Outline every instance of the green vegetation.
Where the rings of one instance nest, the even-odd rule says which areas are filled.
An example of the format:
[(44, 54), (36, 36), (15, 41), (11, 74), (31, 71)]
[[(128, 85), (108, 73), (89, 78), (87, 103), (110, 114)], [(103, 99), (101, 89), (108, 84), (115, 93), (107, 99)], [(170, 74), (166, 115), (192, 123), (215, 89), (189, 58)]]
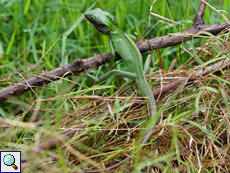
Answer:
[[(43, 87), (34, 89), (20, 96), (11, 98), (5, 102), (0, 103), (0, 119), (1, 125), (0, 140), (1, 150), (22, 150), (23, 161), (22, 166), (24, 172), (74, 172), (94, 165), (94, 169), (102, 169), (102, 163), (107, 167), (113, 165), (127, 157), (126, 153), (134, 152), (141, 141), (138, 137), (146, 126), (148, 120), (146, 103), (142, 100), (135, 99), (138, 95), (131, 80), (111, 77), (103, 84), (93, 86), (93, 81), (82, 73), (78, 75), (53, 82)], [(109, 46), (106, 36), (101, 35), (85, 20), (83, 13), (90, 8), (100, 8), (112, 14), (116, 22), (125, 33), (140, 36), (148, 25), (149, 11), (152, 1), (142, 0), (100, 0), (96, 2), (92, 0), (53, 0), (47, 1), (39, 0), (0, 1), (0, 89), (14, 84), (37, 75), (45, 71), (49, 71), (78, 59), (83, 59), (109, 51)], [(228, 134), (230, 109), (229, 104), (229, 71), (221, 71), (219, 75), (211, 74), (189, 86), (182, 85), (174, 91), (161, 96), (157, 100), (158, 111), (161, 112), (161, 117), (149, 143), (153, 143), (140, 151), (132, 163), (127, 163), (118, 169), (118, 171), (128, 172), (128, 170), (143, 171), (149, 172), (158, 168), (167, 172), (179, 171), (192, 172), (209, 172), (229, 169), (229, 165), (225, 165), (224, 161), (229, 162), (227, 145), (218, 139)], [(211, 60), (214, 65), (219, 59), (229, 58), (228, 53), (224, 54), (224, 50), (228, 52), (228, 34), (215, 37), (203, 38), (199, 44), (200, 39), (195, 39), (181, 45), (161, 49), (160, 54), (162, 58), (165, 71), (159, 71), (159, 54), (155, 56), (156, 68), (147, 77), (153, 88), (168, 83), (178, 77), (189, 77), (189, 71), (208, 66)], [(187, 29), (192, 26), (200, 1), (194, 0), (183, 1), (179, 0), (157, 0), (153, 6), (152, 12), (186, 25), (169, 25), (161, 23), (154, 27), (144, 39), (148, 39)], [(54, 149), (48, 149), (35, 154), (31, 151), (40, 143), (54, 136), (64, 145), (59, 145)], [(206, 24), (214, 24), (225, 22), (224, 18), (210, 7), (206, 7), (204, 17)], [(230, 0), (208, 0), (209, 4), (216, 9), (230, 11)], [(71, 138), (64, 137), (60, 134), (65, 130), (78, 127), (79, 131)], [(107, 68), (103, 67), (90, 70), (91, 74), (102, 75)], [(173, 72), (167, 72), (173, 59), (178, 59)], [(151, 16), (150, 28), (161, 19)], [(163, 76), (167, 78), (162, 81), (150, 79), (155, 76)], [(206, 49), (198, 57), (196, 53), (206, 44)], [(125, 65), (121, 63), (114, 68), (125, 70)], [(183, 66), (193, 55), (195, 55), (191, 64)], [(183, 46), (189, 48), (189, 53), (184, 52)], [(82, 129), (84, 123), (88, 125)]]

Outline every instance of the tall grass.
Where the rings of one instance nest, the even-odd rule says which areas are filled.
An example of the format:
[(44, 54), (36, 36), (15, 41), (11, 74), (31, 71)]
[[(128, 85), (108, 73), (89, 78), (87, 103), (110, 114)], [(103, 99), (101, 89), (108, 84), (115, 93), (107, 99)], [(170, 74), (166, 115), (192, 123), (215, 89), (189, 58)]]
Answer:
[[(125, 33), (140, 36), (148, 25), (149, 11), (152, 1), (134, 0), (99, 0), (95, 2), (95, 0), (52, 0), (48, 1), (42, 0), (6, 0), (0, 2), (0, 89), (31, 77), (35, 76), (44, 71), (48, 71), (69, 63), (80, 58), (83, 59), (98, 54), (110, 51), (108, 41), (106, 37), (99, 34), (84, 18), (83, 13), (87, 10), (93, 8), (100, 8), (112, 14), (115, 18), (116, 23)], [(126, 96), (135, 96), (131, 91), (133, 84), (122, 86), (128, 81), (124, 80), (111, 80), (115, 77), (109, 78), (105, 85), (92, 87), (93, 81), (82, 74), (76, 76), (53, 82), (42, 88), (38, 88), (0, 104), (0, 115), (5, 118), (17, 121), (25, 122), (26, 124), (10, 126), (0, 132), (0, 144), (3, 150), (22, 150), (25, 145), (24, 156), (32, 144), (36, 143), (41, 133), (43, 138), (48, 138), (52, 136), (60, 136), (60, 134), (65, 128), (80, 122), (85, 122), (96, 125), (85, 129), (90, 138), (81, 134), (75, 134), (85, 137), (80, 140), (85, 140), (90, 143), (93, 137), (96, 142), (98, 135), (98, 131), (109, 128), (110, 124), (103, 126), (104, 129), (98, 130), (97, 121), (81, 120), (85, 111), (89, 106), (91, 112), (96, 111), (96, 116), (100, 115), (100, 110), (108, 107), (104, 105), (99, 109), (93, 99), (83, 98), (78, 100), (68, 98), (73, 96), (98, 94), (104, 96), (113, 94), (113, 104), (122, 111), (125, 107), (114, 98), (127, 90)], [(159, 23), (144, 39), (148, 39), (187, 29), (192, 26), (200, 1), (196, 0), (180, 1), (182, 0), (159, 0), (154, 4), (152, 12), (156, 13), (172, 20), (181, 22), (185, 26), (175, 25), (171, 26), (164, 23)], [(65, 153), (60, 146), (53, 152), (45, 152), (35, 156), (31, 155), (27, 156), (34, 162), (24, 169), (26, 173), (32, 170), (49, 170), (49, 168), (45, 163), (52, 160), (45, 155), (52, 155), (55, 166), (51, 169), (56, 172), (71, 169), (75, 162), (75, 158), (71, 161), (69, 154)], [(164, 69), (168, 70), (173, 59), (177, 59), (178, 65), (175, 70), (185, 63), (190, 57), (188, 54), (178, 55), (182, 49), (179, 45), (160, 50), (163, 61)], [(72, 144), (91, 153), (103, 154), (99, 148), (103, 146), (107, 133), (101, 133), (101, 138), (97, 145), (85, 145), (72, 140)], [(206, 24), (214, 24), (220, 22), (225, 22), (221, 15), (214, 11), (210, 7), (206, 7), (204, 17)], [(217, 9), (230, 10), (230, 1), (226, 0), (209, 0), (210, 4)], [(177, 114), (182, 117), (180, 110), (183, 109), (178, 106), (175, 110), (171, 112), (170, 116)], [(192, 44), (197, 47), (200, 40), (193, 40), (184, 45), (189, 47)], [(103, 67), (98, 73), (98, 68), (90, 71), (90, 73), (101, 75), (105, 69)], [(115, 151), (122, 148), (116, 145), (107, 147), (108, 150)], [(160, 20), (152, 15), (151, 20), (150, 27)], [(116, 68), (123, 70), (126, 69), (124, 64), (120, 63)], [(137, 124), (143, 121), (134, 119), (127, 122)], [(173, 136), (176, 150), (178, 146), (177, 136)], [(157, 55), (154, 60), (157, 66), (159, 62)], [(74, 168), (76, 170), (83, 168), (84, 164)], [(105, 158), (109, 155), (103, 155), (97, 159)], [(127, 97), (123, 101), (124, 103), (131, 98)], [(73, 155), (79, 157), (77, 150)], [(101, 121), (100, 123), (104, 125), (106, 123)], [(173, 129), (176, 133), (179, 129)], [(225, 98), (224, 103), (228, 104)], [(3, 117), (0, 122), (4, 122)], [(143, 167), (148, 163), (143, 163)], [(142, 169), (137, 165), (137, 169)], [(117, 139), (116, 134), (113, 138)], [(39, 160), (40, 156), (44, 159)], [(204, 38), (202, 44), (206, 41)], [(91, 113), (86, 115), (90, 117)], [(32, 122), (28, 125), (26, 122)], [(109, 110), (105, 113), (109, 114)], [(114, 157), (111, 153), (110, 157)], [(42, 163), (44, 167), (41, 168)]]

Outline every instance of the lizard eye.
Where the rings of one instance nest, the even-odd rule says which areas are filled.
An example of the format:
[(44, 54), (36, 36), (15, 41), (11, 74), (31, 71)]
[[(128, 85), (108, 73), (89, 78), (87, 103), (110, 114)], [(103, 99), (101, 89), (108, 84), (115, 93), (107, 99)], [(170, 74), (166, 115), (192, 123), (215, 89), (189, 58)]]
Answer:
[(114, 21), (113, 17), (112, 16), (108, 16), (109, 19), (113, 21)]

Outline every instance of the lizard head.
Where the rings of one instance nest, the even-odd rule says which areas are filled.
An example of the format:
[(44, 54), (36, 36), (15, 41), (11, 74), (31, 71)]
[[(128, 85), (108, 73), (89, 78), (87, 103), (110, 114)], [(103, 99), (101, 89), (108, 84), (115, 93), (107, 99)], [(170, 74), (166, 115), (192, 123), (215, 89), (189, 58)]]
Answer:
[(84, 14), (86, 18), (94, 27), (98, 32), (105, 35), (109, 35), (110, 34), (110, 30), (109, 29), (111, 25), (111, 22), (113, 22), (113, 16), (107, 12), (100, 10), (102, 9), (97, 8), (95, 9), (94, 9), (90, 11), (89, 11)]

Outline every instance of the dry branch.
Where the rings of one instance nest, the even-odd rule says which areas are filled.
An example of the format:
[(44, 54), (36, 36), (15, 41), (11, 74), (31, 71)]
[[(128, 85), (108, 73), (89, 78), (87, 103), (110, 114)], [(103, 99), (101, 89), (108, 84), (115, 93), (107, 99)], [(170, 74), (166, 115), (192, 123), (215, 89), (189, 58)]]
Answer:
[[(43, 73), (37, 76), (10, 86), (4, 88), (0, 90), (0, 102), (5, 101), (14, 96), (18, 96), (34, 88), (42, 86), (43, 84), (47, 84), (54, 81), (62, 79), (64, 77), (75, 75), (82, 72), (86, 69), (94, 68), (103, 64), (107, 62), (110, 56), (110, 52), (108, 52), (103, 54), (94, 56), (83, 60), (79, 59), (71, 63), (48, 72)], [(142, 53), (150, 50), (158, 49), (180, 44), (192, 39), (193, 35), (185, 35), (188, 34), (195, 34), (201, 31), (205, 31), (210, 33), (214, 35), (218, 34), (225, 29), (230, 26), (228, 23), (223, 23), (219, 24), (208, 25), (204, 24), (193, 26), (187, 30), (176, 33), (173, 35), (168, 35), (151, 39), (146, 41), (141, 42), (137, 45), (139, 49)], [(116, 54), (116, 60), (119, 60), (120, 58), (118, 54)], [(175, 34), (185, 34), (184, 36)], [(83, 67), (84, 64), (84, 69)]]
[[(201, 2), (200, 6), (199, 7), (198, 11), (196, 15), (196, 17), (194, 21), (194, 25), (204, 24), (205, 23), (203, 19), (203, 16), (206, 5), (205, 3)], [(204, 0), (206, 2), (209, 0)]]

